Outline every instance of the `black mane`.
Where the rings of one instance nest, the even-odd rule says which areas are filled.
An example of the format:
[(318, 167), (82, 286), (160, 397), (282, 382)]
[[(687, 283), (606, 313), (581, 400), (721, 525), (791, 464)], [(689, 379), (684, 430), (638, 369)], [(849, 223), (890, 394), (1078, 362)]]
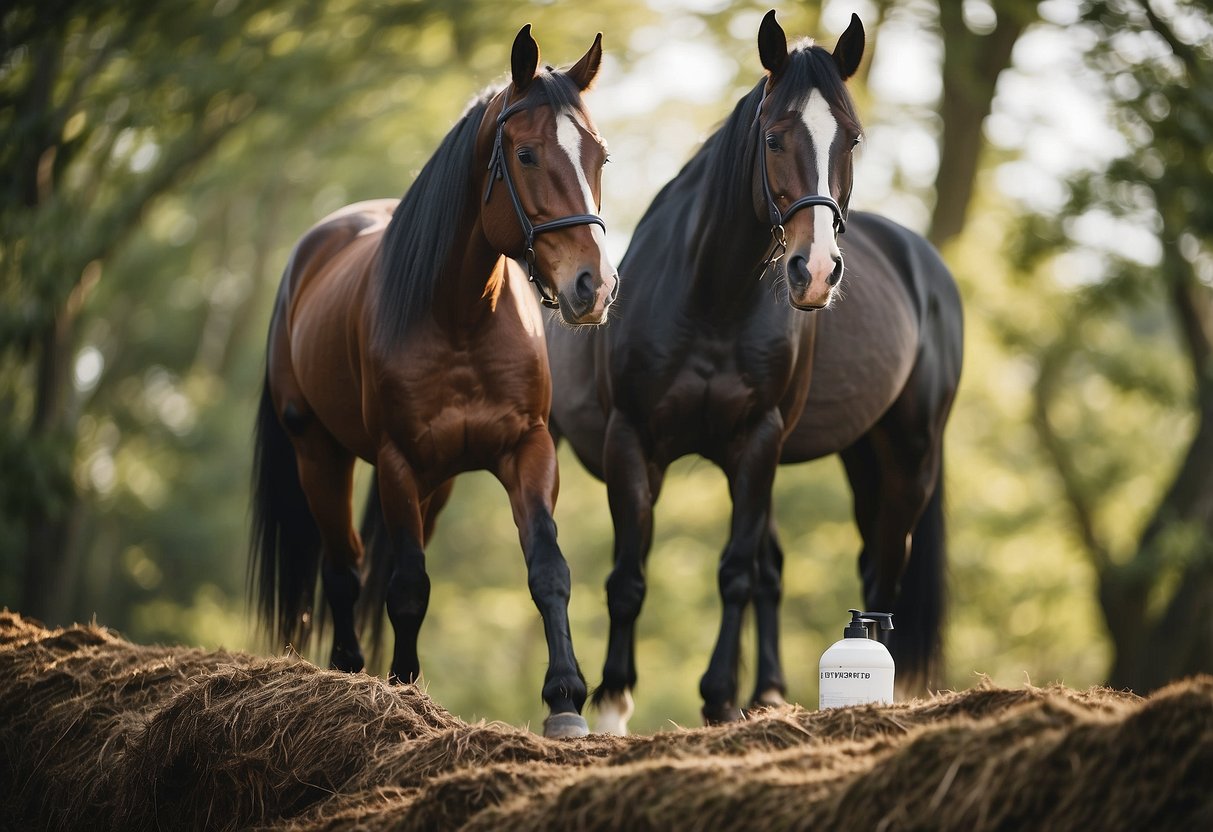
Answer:
[[(400, 201), (383, 236), (374, 289), (378, 311), (372, 339), (386, 347), (400, 342), (432, 309), (435, 287), (455, 244), (457, 231), (468, 226), (468, 214), (478, 208), (477, 180), (482, 173), (474, 163), (476, 138), (489, 103), (503, 89), (499, 85), (476, 96), (427, 162)], [(523, 99), (532, 105), (549, 104), (557, 113), (580, 108), (579, 88), (562, 72), (543, 71), (536, 76)]]

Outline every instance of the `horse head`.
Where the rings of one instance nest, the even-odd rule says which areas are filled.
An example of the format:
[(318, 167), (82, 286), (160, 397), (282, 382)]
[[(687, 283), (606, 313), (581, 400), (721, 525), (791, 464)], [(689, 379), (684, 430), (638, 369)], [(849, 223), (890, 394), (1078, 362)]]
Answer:
[(558, 309), (567, 324), (597, 324), (603, 322), (616, 293), (617, 274), (605, 251), (605, 225), (597, 213), (600, 203), (602, 168), (607, 159), (606, 147), (582, 101), (581, 93), (590, 87), (598, 71), (602, 54), (600, 33), (584, 56), (568, 70), (539, 69), (539, 49), (527, 25), (520, 30), (513, 44), (510, 82), (498, 95), (486, 114), (477, 146), (488, 160), (481, 220), (487, 239), (501, 254), (524, 261), (545, 305)]
[(843, 273), (843, 261), (837, 238), (843, 232), (852, 184), (852, 152), (863, 136), (853, 103), (844, 83), (856, 71), (864, 50), (864, 28), (856, 14), (831, 53), (808, 42), (789, 51), (785, 34), (770, 10), (761, 23), (758, 38), (760, 59), (768, 74), (756, 118), (758, 152), (753, 189), (755, 208), (763, 222), (770, 222), (777, 250), (783, 248), (790, 305), (800, 309), (821, 309), (830, 303)]

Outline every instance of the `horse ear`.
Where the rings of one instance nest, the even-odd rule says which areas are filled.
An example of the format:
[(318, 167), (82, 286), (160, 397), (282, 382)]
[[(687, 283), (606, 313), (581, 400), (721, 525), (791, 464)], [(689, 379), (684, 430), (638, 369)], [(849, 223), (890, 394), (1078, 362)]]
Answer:
[(761, 62), (763, 66), (773, 78), (777, 77), (782, 71), (787, 61), (788, 53), (786, 36), (783, 29), (776, 20), (776, 14), (774, 10), (770, 10), (764, 17), (761, 23), (758, 36), (758, 43)]
[(848, 27), (840, 38), (832, 54), (840, 72), (841, 78), (845, 81), (853, 75), (859, 66), (865, 47), (865, 35), (863, 26), (857, 14), (853, 13)]
[(539, 62), (540, 54), (538, 45), (530, 33), (531, 25), (528, 23), (521, 28), (513, 42), (511, 61), (512, 78), (515, 88), (520, 92), (526, 89), (535, 75)]
[(585, 55), (572, 67), (568, 70), (567, 74), (577, 85), (580, 90), (585, 91), (591, 86), (599, 70), (602, 56), (602, 49), (601, 44), (602, 34), (598, 33), (593, 43)]

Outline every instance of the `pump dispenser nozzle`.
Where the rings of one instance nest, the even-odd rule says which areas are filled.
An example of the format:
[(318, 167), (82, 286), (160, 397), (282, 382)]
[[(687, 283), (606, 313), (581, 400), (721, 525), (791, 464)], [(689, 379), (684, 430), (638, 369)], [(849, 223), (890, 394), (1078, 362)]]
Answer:
[(865, 612), (850, 608), (852, 619), (844, 630), (844, 638), (875, 638), (874, 634), (869, 630), (868, 625), (874, 625), (879, 624), (880, 630), (887, 631), (895, 629), (892, 622), (893, 614), (880, 612)]

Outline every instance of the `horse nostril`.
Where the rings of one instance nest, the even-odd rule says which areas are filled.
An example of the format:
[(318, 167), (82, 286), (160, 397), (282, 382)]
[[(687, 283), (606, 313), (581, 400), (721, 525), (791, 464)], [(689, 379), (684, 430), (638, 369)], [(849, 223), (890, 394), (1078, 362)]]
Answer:
[(842, 256), (838, 256), (834, 258), (835, 264), (830, 276), (827, 279), (828, 284), (832, 287), (837, 285), (840, 281), (842, 277), (844, 268)]
[(806, 259), (801, 255), (794, 255), (788, 260), (787, 267), (788, 279), (797, 283), (807, 285), (811, 280), (811, 276), (808, 270)]
[(578, 300), (587, 305), (591, 303), (595, 297), (594, 278), (588, 270), (580, 273), (575, 282), (575, 292)]

